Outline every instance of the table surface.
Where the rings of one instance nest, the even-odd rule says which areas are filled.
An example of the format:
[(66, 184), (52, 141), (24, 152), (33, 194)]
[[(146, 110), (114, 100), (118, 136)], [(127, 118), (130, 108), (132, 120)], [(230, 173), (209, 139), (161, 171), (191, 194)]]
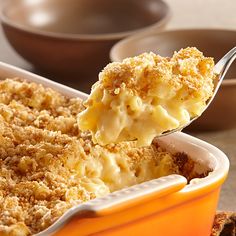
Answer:
[[(197, 0), (193, 1), (187, 0), (165, 0), (170, 6), (172, 10), (172, 17), (166, 29), (189, 28), (212, 28), (231, 29), (236, 30), (236, 18), (235, 14), (236, 10), (236, 4), (235, 0), (226, 0), (222, 2), (222, 0)], [(222, 210), (227, 210), (236, 211), (236, 134), (236, 129), (231, 130), (227, 130), (194, 134), (193, 135), (202, 139), (216, 146), (226, 153), (230, 160), (231, 164), (228, 178), (223, 186), (220, 199), (219, 206), (218, 208)], [(14, 51), (8, 43), (4, 36), (1, 27), (0, 30), (0, 61), (6, 62), (13, 65), (41, 74), (40, 72), (34, 71), (33, 67), (14, 52)], [(80, 85), (85, 90), (89, 89), (87, 84), (79, 85), (75, 83), (69, 83), (65, 81), (60, 81), (61, 83), (69, 85), (76, 88), (80, 88)], [(1, 4), (2, 0), (0, 0), (0, 6)]]

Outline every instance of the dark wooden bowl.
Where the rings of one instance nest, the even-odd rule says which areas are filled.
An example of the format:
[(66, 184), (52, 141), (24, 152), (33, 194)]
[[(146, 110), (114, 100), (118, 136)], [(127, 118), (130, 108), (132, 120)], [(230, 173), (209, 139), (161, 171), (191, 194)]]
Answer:
[(53, 74), (60, 76), (65, 76), (80, 80), (92, 76), (96, 76), (101, 69), (109, 62), (109, 52), (112, 45), (121, 39), (127, 36), (143, 30), (159, 30), (164, 27), (168, 21), (170, 14), (169, 8), (162, 0), (144, 0), (140, 1), (134, 0), (52, 0), (31, 1), (25, 0), (8, 0), (6, 4), (2, 9), (1, 20), (4, 31), (8, 40), (14, 49), (24, 58), (38, 69)]

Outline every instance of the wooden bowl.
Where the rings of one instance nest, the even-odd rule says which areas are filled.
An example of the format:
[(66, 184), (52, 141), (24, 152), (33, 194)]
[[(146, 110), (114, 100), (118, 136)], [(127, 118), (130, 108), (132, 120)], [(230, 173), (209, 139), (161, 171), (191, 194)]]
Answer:
[(109, 51), (114, 43), (127, 36), (143, 30), (159, 30), (165, 26), (170, 16), (169, 8), (162, 0), (144, 0), (140, 1), (132, 0), (94, 0), (90, 1), (86, 0), (35, 0), (31, 1), (27, 0), (8, 0), (2, 10), (1, 19), (3, 28), (7, 38), (14, 49), (24, 58), (29, 62), (42, 71), (61, 76), (73, 77), (75, 79), (79, 80), (85, 77), (95, 76), (109, 61)]
[[(134, 36), (121, 41), (113, 47), (110, 53), (110, 57), (112, 61), (120, 61), (125, 58), (143, 53), (152, 51), (163, 56), (172, 56), (174, 51), (190, 46), (195, 46), (205, 54), (203, 55), (214, 57), (216, 62), (227, 52), (232, 48), (236, 46), (236, 31), (211, 29), (197, 29), (195, 30), (181, 30), (169, 31), (158, 33), (147, 33)], [(211, 130), (218, 130), (223, 129), (236, 128), (236, 63), (234, 62), (227, 74), (216, 97), (210, 107), (203, 114), (203, 115), (189, 126), (188, 130), (196, 131)]]

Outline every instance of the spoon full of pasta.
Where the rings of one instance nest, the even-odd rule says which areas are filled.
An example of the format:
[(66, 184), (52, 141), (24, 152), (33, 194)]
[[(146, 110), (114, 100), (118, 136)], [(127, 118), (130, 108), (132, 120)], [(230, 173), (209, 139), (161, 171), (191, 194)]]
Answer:
[(226, 73), (236, 56), (236, 47), (231, 50), (215, 65), (213, 58), (204, 56), (196, 47), (189, 47), (173, 53), (172, 58), (162, 57), (151, 52), (142, 54), (138, 56), (125, 59), (121, 62), (114, 62), (107, 65), (99, 75), (99, 79), (92, 87), (91, 93), (85, 103), (85, 110), (78, 115), (78, 123), (81, 130), (90, 130), (92, 135), (93, 142), (102, 145), (124, 141), (136, 140), (139, 146), (149, 145), (155, 137), (163, 136), (181, 130), (190, 124), (200, 116), (207, 108), (214, 98), (219, 88)]

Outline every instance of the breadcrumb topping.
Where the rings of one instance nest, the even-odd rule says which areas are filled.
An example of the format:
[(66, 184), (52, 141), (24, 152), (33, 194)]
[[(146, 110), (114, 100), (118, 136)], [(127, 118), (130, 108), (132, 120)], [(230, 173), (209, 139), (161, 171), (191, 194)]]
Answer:
[[(202, 96), (202, 100), (206, 100), (212, 95), (213, 85), (211, 82), (214, 77), (213, 71), (214, 63), (213, 58), (208, 57), (204, 57), (203, 53), (194, 47), (187, 47), (189, 48), (182, 49), (178, 52), (175, 52), (172, 58), (165, 58), (151, 52), (149, 53), (144, 53), (138, 56), (125, 59), (121, 62), (116, 62), (108, 64), (100, 74), (99, 79), (100, 79), (101, 89), (106, 89), (112, 94), (119, 94), (122, 89), (129, 89), (131, 93), (133, 93), (144, 98), (157, 89), (163, 82), (166, 86), (170, 86), (174, 91), (184, 87), (188, 88), (189, 95)], [(206, 90), (205, 85), (212, 88)], [(96, 87), (97, 83), (93, 86)]]

